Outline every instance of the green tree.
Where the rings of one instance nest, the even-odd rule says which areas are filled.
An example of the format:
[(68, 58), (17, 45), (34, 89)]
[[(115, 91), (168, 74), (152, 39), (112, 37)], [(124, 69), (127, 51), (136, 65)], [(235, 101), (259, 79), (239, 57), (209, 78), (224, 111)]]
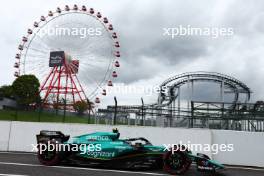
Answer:
[(4, 85), (0, 87), (0, 93), (2, 97), (11, 98), (15, 97), (13, 95), (13, 89), (12, 85)]
[(85, 101), (76, 101), (73, 106), (76, 112), (77, 110), (78, 114), (82, 115), (84, 112), (85, 111), (89, 109), (88, 103)]
[(13, 89), (13, 93), (16, 99), (18, 104), (27, 107), (31, 104), (36, 103), (40, 100), (39, 91), (40, 84), (38, 79), (33, 75), (22, 75), (15, 80), (12, 85)]

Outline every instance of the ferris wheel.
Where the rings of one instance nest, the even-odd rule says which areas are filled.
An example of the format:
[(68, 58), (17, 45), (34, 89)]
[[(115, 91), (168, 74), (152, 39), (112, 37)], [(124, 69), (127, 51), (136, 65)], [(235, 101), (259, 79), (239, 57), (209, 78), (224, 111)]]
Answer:
[(27, 30), (27, 35), (23, 36), (21, 42), (18, 47), (18, 51), (15, 57), (16, 59), (14, 66), (16, 70), (13, 76), (18, 77), (25, 74), (33, 74), (41, 81), (40, 94), (44, 105), (49, 106), (62, 100), (66, 100), (69, 109), (77, 101), (89, 101), (99, 103), (101, 96), (107, 95), (106, 86), (113, 86), (112, 79), (117, 77), (117, 68), (121, 66), (119, 62), (120, 54), (119, 48), (120, 46), (117, 35), (114, 31), (113, 25), (100, 12), (96, 12), (93, 8), (86, 8), (86, 6), (79, 7), (75, 4), (72, 8), (67, 5), (63, 8), (58, 7), (55, 11), (49, 11), (47, 16), (41, 16), (39, 20), (34, 22), (32, 27)]

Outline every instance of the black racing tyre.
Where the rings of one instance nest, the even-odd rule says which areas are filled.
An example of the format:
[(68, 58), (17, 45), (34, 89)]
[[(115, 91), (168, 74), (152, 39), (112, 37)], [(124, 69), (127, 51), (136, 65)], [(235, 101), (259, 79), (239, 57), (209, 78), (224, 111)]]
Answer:
[[(60, 163), (61, 159), (60, 152), (56, 150), (59, 149), (56, 147), (59, 143), (53, 140), (48, 140), (50, 141), (44, 141), (40, 143), (39, 143), (38, 147), (39, 149), (37, 155), (40, 163), (47, 166), (51, 166), (58, 165)], [(45, 148), (44, 149), (45, 144), (47, 147), (48, 145), (53, 146), (54, 146), (54, 150), (50, 150), (50, 152), (48, 149), (44, 150)]]
[(175, 175), (181, 175), (185, 173), (189, 168), (192, 162), (190, 158), (187, 156), (186, 152), (189, 152), (186, 150), (187, 151), (183, 151), (179, 149), (180, 150), (174, 151), (174, 153), (171, 152), (173, 151), (169, 151), (164, 154), (164, 158), (163, 159), (164, 163), (163, 167), (164, 171), (165, 171), (170, 174)]

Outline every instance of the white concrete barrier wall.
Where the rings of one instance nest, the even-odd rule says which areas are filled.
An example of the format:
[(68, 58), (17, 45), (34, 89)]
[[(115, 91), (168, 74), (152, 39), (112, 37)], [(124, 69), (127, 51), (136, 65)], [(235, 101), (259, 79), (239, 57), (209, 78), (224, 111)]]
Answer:
[(150, 127), (120, 126), (95, 125), (75, 124), (49, 123), (19, 122), (0, 122), (0, 150), (5, 151), (16, 151), (31, 152), (33, 148), (31, 144), (36, 144), (36, 134), (38, 134), (40, 130), (59, 130), (66, 134), (73, 136), (100, 131), (110, 131), (117, 126), (121, 134), (121, 138), (138, 137), (144, 137), (150, 140), (154, 145), (171, 144), (176, 144), (182, 141), (183, 143), (202, 144), (234, 144), (234, 152), (220, 152), (213, 156), (211, 152), (203, 152), (218, 161), (225, 164), (253, 166), (264, 167), (264, 158), (263, 160), (264, 152), (264, 133), (243, 132), (219, 130), (197, 129), (169, 128)]
[(252, 166), (264, 167), (264, 133), (262, 132), (247, 132), (237, 131), (217, 130), (212, 130), (212, 135), (213, 135), (212, 139), (212, 143), (221, 144), (233, 144), (234, 151), (230, 152), (221, 152), (216, 155), (213, 156), (214, 159), (220, 162), (227, 164), (233, 165)]
[(11, 122), (1, 122), (0, 125), (0, 151), (6, 151), (8, 150), (9, 140), (10, 130), (11, 126)]

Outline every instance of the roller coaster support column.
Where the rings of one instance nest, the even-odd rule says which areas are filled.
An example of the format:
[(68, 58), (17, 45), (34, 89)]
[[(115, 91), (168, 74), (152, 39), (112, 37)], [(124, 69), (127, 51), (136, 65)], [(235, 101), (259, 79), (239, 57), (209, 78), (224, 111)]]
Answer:
[(171, 105), (172, 107), (171, 112), (172, 110), (171, 115), (171, 122), (170, 127), (172, 127), (174, 123), (175, 115), (175, 99), (174, 99)]
[(192, 100), (191, 102), (191, 117), (190, 121), (191, 119), (190, 124), (190, 128), (193, 128), (194, 114), (194, 104)]
[(221, 102), (224, 102), (224, 79), (221, 83), (220, 88), (221, 93), (220, 91)]
[(178, 118), (180, 118), (180, 114), (181, 116), (180, 111), (181, 111), (180, 108), (181, 105), (180, 104), (181, 100), (179, 99), (181, 98), (180, 93), (181, 95), (180, 86), (178, 89), (178, 104), (177, 102), (178, 106)]
[(190, 107), (190, 78), (188, 75), (187, 86), (187, 90), (188, 94), (187, 99), (187, 109), (189, 115)]
[(194, 83), (195, 82), (191, 81), (191, 102), (193, 100), (194, 90)]
[(195, 82), (191, 81), (191, 92), (190, 97), (191, 95), (190, 99), (191, 107), (190, 106), (191, 110), (190, 108), (191, 112), (191, 126), (193, 129), (194, 119), (194, 115), (193, 110), (194, 106), (193, 105), (193, 101), (194, 87), (194, 83)]
[(141, 126), (145, 126), (145, 122), (144, 113), (144, 103), (143, 98), (141, 98), (142, 108), (142, 117)]

